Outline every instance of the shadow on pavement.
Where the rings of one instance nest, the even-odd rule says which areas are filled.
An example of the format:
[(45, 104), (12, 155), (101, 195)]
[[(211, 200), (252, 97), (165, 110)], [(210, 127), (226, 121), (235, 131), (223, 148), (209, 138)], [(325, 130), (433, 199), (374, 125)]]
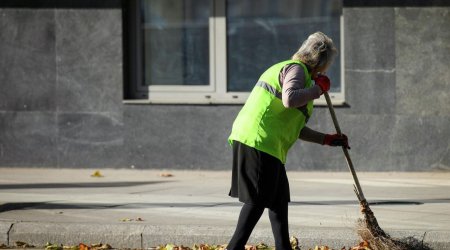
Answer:
[[(108, 209), (112, 208), (129, 209), (161, 208), (161, 207), (172, 208), (185, 208), (208, 207), (239, 207), (243, 204), (239, 202), (206, 203), (205, 202), (181, 203), (136, 203), (120, 204), (98, 203), (74, 203), (68, 204), (64, 203), (42, 202), (26, 202), (24, 203), (7, 203), (0, 205), (0, 213), (15, 210), (38, 209)], [(443, 199), (415, 200), (414, 201), (400, 200), (392, 200), (374, 201), (369, 204), (373, 205), (418, 205), (434, 203), (450, 203), (450, 198), (445, 198)], [(322, 206), (333, 205), (359, 205), (357, 201), (351, 200), (337, 200), (335, 201), (326, 201), (304, 202), (294, 201), (290, 203), (290, 206), (297, 206), (318, 205)]]
[(113, 208), (121, 205), (116, 204), (98, 204), (92, 203), (68, 204), (60, 203), (38, 202), (26, 202), (24, 203), (7, 203), (0, 205), (0, 213), (10, 211), (17, 210), (40, 209), (102, 209)]
[(94, 188), (117, 187), (126, 187), (142, 185), (158, 184), (162, 183), (171, 182), (173, 181), (145, 181), (141, 182), (89, 182), (81, 183), (83, 182), (77, 183), (36, 183), (14, 184), (0, 184), (0, 190), (3, 189), (40, 189), (63, 188)]

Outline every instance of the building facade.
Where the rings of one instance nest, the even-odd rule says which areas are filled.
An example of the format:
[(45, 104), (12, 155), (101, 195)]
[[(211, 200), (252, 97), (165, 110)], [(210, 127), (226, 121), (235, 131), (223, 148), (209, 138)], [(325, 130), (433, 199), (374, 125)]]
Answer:
[[(231, 165), (231, 149), (227, 142), (232, 123), (262, 70), (278, 60), (288, 59), (310, 32), (322, 30), (331, 36), (340, 49), (340, 54), (329, 73), (333, 84), (331, 93), (342, 130), (350, 137), (351, 156), (358, 171), (425, 171), (450, 169), (450, 28), (450, 4), (446, 1), (367, 1), (363, 0), (303, 1), (255, 1), (207, 0), (203, 1), (119, 0), (100, 1), (6, 0), (0, 3), (0, 167), (88, 167), (190, 169), (228, 170)], [(346, 171), (346, 164), (341, 149), (299, 142), (290, 151), (286, 166), (288, 170), (315, 170)], [(319, 100), (308, 126), (323, 132), (331, 133), (335, 130), (323, 100)]]

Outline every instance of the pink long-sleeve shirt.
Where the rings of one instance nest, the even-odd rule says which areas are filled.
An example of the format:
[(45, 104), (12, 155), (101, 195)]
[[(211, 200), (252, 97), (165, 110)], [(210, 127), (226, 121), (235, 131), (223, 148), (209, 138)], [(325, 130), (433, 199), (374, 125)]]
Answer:
[[(279, 81), (282, 86), (282, 101), (284, 106), (290, 108), (294, 108), (301, 107), (307, 104), (308, 101), (319, 98), (321, 94), (321, 90), (319, 86), (315, 85), (310, 88), (305, 88), (305, 74), (302, 66), (295, 64), (287, 64), (282, 70), (279, 75)], [(305, 126), (300, 133), (299, 138), (306, 141), (313, 142), (320, 144), (323, 144), (325, 134), (319, 132), (311, 129)]]
[(287, 64), (282, 70), (279, 75), (279, 80), (282, 86), (282, 102), (285, 107), (301, 107), (307, 104), (307, 102), (314, 99), (319, 98), (321, 91), (320, 87), (314, 85), (313, 87), (305, 89), (305, 74), (302, 66), (295, 64)]

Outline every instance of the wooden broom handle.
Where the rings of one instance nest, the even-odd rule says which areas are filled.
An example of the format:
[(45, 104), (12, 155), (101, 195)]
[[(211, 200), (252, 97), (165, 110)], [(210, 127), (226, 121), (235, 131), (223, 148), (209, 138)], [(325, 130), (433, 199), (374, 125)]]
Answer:
[[(348, 167), (352, 175), (354, 182), (354, 184), (355, 192), (360, 202), (365, 201), (365, 198), (361, 187), (355, 170), (349, 154), (348, 149), (344, 146), (342, 146), (343, 151), (347, 162)], [(333, 122), (334, 125), (336, 130), (339, 135), (342, 135), (342, 133), (338, 122), (336, 116), (331, 100), (329, 96), (328, 92), (324, 92), (324, 94)]]

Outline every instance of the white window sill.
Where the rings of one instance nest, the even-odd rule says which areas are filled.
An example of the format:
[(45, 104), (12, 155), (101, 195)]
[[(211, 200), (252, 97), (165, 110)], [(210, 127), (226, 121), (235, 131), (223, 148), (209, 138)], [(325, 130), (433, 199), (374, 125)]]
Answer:
[[(147, 99), (125, 100), (122, 102), (125, 104), (174, 104), (178, 105), (187, 104), (197, 104), (201, 105), (216, 104), (244, 104), (248, 97), (249, 93), (241, 93), (237, 92), (235, 93), (220, 94), (214, 93), (202, 93), (204, 94), (196, 93), (158, 93), (153, 96), (151, 96)], [(345, 105), (345, 100), (342, 93), (329, 93), (332, 103), (336, 106), (340, 106)], [(327, 104), (325, 99), (322, 95), (320, 98), (315, 100), (314, 103), (315, 106), (326, 106)]]

